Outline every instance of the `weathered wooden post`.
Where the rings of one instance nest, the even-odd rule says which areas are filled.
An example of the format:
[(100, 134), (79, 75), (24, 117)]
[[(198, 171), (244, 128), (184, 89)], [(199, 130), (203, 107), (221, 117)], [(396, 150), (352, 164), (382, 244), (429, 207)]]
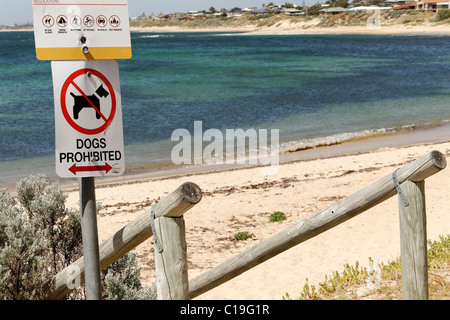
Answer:
[(399, 197), (399, 207), (401, 254), (402, 295), (403, 300), (428, 300), (428, 280), (427, 257), (426, 209), (425, 200), (424, 181), (416, 182), (406, 181), (400, 185), (404, 198)]
[[(184, 212), (172, 212), (168, 215), (160, 216), (152, 210), (152, 222), (153, 234), (155, 245), (155, 257), (156, 279), (157, 296), (159, 300), (189, 300), (189, 289), (187, 259), (187, 248), (185, 234), (185, 225), (183, 216)], [(183, 193), (189, 196), (189, 203), (198, 203), (201, 199), (201, 190), (195, 184), (184, 184), (182, 187)]]
[(155, 242), (155, 257), (156, 279), (157, 296), (159, 300), (189, 300), (188, 272), (187, 265), (187, 248), (185, 236), (185, 226), (183, 217), (163, 217), (155, 219), (155, 225), (156, 231), (154, 235), (156, 234), (160, 242), (163, 247), (159, 251)]

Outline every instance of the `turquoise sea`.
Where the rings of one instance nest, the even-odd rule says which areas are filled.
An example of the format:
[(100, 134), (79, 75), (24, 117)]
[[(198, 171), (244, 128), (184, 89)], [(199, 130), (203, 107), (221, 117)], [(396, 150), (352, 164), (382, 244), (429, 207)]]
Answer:
[[(303, 149), (388, 133), (444, 125), (450, 121), (450, 38), (445, 36), (289, 35), (252, 35), (216, 33), (137, 33), (132, 33), (133, 59), (119, 60), (123, 110), (125, 157), (129, 171), (142, 165), (156, 168), (170, 162), (170, 152), (176, 143), (170, 140), (173, 131), (182, 127), (193, 133), (194, 121), (202, 121), (203, 129), (244, 129), (251, 128), (280, 129), (281, 151)], [(0, 37), (0, 156), (0, 187), (32, 173), (43, 173), (54, 177), (54, 115), (53, 88), (50, 63), (36, 60), (33, 32), (1, 32)]]

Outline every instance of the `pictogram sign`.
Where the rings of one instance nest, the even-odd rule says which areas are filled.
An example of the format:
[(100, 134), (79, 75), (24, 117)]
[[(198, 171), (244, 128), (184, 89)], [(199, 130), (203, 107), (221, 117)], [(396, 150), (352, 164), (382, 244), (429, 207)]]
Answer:
[(45, 15), (43, 19), (42, 20), (44, 27), (48, 28), (52, 28), (54, 24), (54, 20), (52, 16), (48, 15)]
[(85, 27), (90, 28), (92, 28), (94, 26), (95, 22), (94, 17), (90, 15), (86, 15), (83, 20), (84, 22)]
[(72, 15), (74, 16), (71, 16), (70, 21), (71, 25), (75, 28), (76, 28), (80, 27), (82, 22), (80, 16), (76, 15)]
[(103, 15), (99, 15), (97, 18), (97, 23), (98, 27), (103, 28), (105, 28), (107, 25), (107, 18)]
[(61, 28), (66, 28), (68, 24), (68, 18), (64, 15), (59, 15), (57, 18), (57, 25)]
[(131, 41), (127, 0), (59, 0), (51, 1), (33, 0), (33, 12), (35, 35), (36, 53), (39, 60), (94, 60), (103, 59), (131, 59)]
[[(110, 82), (103, 74), (96, 70), (85, 68), (76, 71), (71, 74), (63, 84), (61, 92), (61, 109), (65, 119), (73, 129), (83, 134), (89, 135), (98, 134), (106, 130), (114, 119), (117, 107), (117, 102), (113, 87)], [(93, 108), (95, 111), (95, 117), (98, 121), (97, 125), (90, 127), (85, 127), (88, 121), (84, 121), (85, 124), (80, 124), (80, 114), (84, 108)], [(93, 78), (93, 83), (101, 83), (98, 88), (92, 88), (95, 93), (91, 95), (85, 92), (80, 86), (86, 78), (84, 77)], [(106, 111), (105, 105), (109, 105), (109, 111)], [(69, 98), (68, 95), (72, 97), (74, 101)]]
[(120, 18), (116, 15), (113, 15), (109, 20), (110, 25), (115, 28), (118, 28), (120, 26), (121, 22)]
[(62, 178), (75, 177), (117, 176), (123, 174), (125, 168), (123, 138), (119, 69), (118, 63), (113, 60), (103, 60), (99, 61), (52, 61), (52, 67), (54, 87), (55, 108), (56, 172)]

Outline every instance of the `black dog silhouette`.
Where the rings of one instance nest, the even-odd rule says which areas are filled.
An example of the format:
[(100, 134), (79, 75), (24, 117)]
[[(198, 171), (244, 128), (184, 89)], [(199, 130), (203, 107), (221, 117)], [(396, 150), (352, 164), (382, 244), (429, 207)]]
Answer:
[(99, 85), (101, 86), (95, 91), (97, 93), (86, 97), (90, 100), (85, 99), (83, 95), (78, 96), (73, 93), (70, 93), (74, 99), (74, 104), (73, 109), (74, 119), (78, 119), (80, 111), (84, 108), (92, 108), (92, 106), (90, 102), (89, 104), (89, 100), (95, 106), (99, 112), (96, 112), (96, 119), (100, 119), (101, 118), (100, 111), (100, 100), (97, 96), (104, 98), (108, 97), (109, 95), (108, 91), (106, 91), (103, 87), (103, 85)]

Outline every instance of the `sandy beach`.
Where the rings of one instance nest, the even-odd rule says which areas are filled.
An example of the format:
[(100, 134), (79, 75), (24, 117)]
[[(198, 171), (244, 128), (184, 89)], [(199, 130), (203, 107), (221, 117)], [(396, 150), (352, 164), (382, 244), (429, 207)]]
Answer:
[[(162, 198), (185, 182), (190, 181), (199, 185), (204, 193), (201, 202), (185, 214), (189, 275), (191, 279), (287, 227), (382, 178), (409, 162), (433, 150), (450, 156), (450, 140), (437, 142), (425, 142), (407, 146), (380, 147), (372, 150), (344, 155), (320, 156), (315, 159), (290, 161), (281, 164), (276, 175), (263, 176), (258, 167), (189, 174), (166, 177), (141, 178), (131, 177), (120, 182), (110, 184), (105, 180), (97, 183), (96, 200), (104, 205), (98, 220), (100, 242), (109, 237), (124, 226), (147, 211), (156, 200)], [(396, 196), (354, 218), (267, 261), (195, 299), (281, 299), (286, 292), (292, 297), (297, 298), (307, 278), (313, 284), (324, 280), (324, 276), (336, 271), (342, 271), (345, 264), (353, 264), (357, 261), (363, 266), (368, 266), (370, 257), (376, 263), (391, 261), (400, 255), (398, 201)], [(427, 222), (427, 237), (433, 240), (450, 233), (449, 197), (450, 173), (447, 169), (426, 180)], [(155, 280), (153, 246), (152, 237), (134, 250), (139, 260), (143, 284), (150, 284)], [(79, 195), (77, 188), (66, 186), (69, 191), (68, 206), (76, 207)], [(276, 211), (283, 211), (288, 219), (278, 223), (269, 222), (269, 215)], [(255, 234), (253, 238), (243, 241), (234, 240), (234, 234), (245, 231)]]

